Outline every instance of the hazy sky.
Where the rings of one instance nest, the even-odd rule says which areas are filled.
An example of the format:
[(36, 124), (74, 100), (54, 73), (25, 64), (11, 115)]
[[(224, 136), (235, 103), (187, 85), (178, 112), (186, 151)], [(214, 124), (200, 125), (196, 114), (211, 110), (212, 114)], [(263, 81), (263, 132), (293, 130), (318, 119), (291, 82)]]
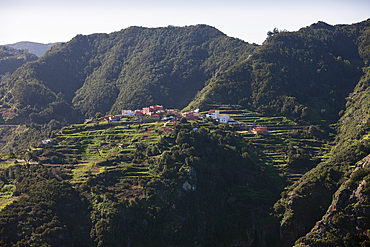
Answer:
[(174, 0), (61, 0), (0, 0), (0, 45), (13, 43), (21, 41), (30, 41), (43, 43), (60, 42), (67, 42), (78, 34), (107, 33), (121, 30), (130, 26), (161, 27), (170, 25), (183, 26), (202, 24), (213, 26), (229, 36), (239, 38), (250, 43), (261, 44), (267, 37), (266, 33), (275, 27), (291, 31), (295, 31), (318, 21), (322, 21), (332, 24), (350, 24), (359, 22), (370, 18), (370, 0), (308, 0), (282, 0), (278, 1), (270, 0), (184, 0), (180, 1)]

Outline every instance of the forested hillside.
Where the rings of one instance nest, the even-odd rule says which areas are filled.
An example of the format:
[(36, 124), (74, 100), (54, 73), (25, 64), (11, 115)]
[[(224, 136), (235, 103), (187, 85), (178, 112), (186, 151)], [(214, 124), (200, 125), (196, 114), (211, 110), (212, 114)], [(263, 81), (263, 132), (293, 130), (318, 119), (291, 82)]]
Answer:
[(366, 208), (368, 204), (368, 193), (366, 185), (368, 177), (368, 156), (370, 152), (369, 131), (369, 102), (369, 68), (369, 30), (367, 26), (361, 33), (358, 43), (359, 56), (363, 59), (364, 66), (362, 70), (364, 74), (346, 99), (346, 109), (339, 115), (343, 115), (336, 124), (337, 134), (331, 151), (330, 158), (305, 174), (302, 178), (283, 192), (282, 197), (275, 205), (275, 211), (281, 220), (282, 246), (291, 246), (298, 237), (310, 232), (307, 236), (300, 239), (296, 242), (296, 246), (367, 246), (369, 239), (367, 235), (369, 217)]
[[(31, 161), (38, 160), (40, 164), (34, 165), (21, 164), (11, 165), (0, 174), (1, 203), (11, 200), (5, 208), (0, 211), (0, 242), (2, 246), (22, 245), (81, 246), (227, 246), (235, 244), (262, 244), (269, 246), (278, 240), (277, 222), (269, 216), (268, 209), (277, 198), (283, 181), (276, 172), (266, 172), (269, 168), (258, 165), (251, 157), (259, 153), (251, 145), (229, 130), (223, 130), (210, 121), (177, 124), (170, 135), (160, 136), (161, 125), (156, 123), (143, 125), (130, 119), (131, 129), (100, 123), (64, 128), (56, 137), (54, 145), (39, 145), (28, 150), (25, 157)], [(121, 149), (114, 145), (117, 139), (131, 140), (127, 148)]]
[(245, 61), (232, 67), (211, 80), (208, 86), (203, 89), (191, 104), (191, 108), (206, 107), (208, 103), (239, 104), (246, 108), (270, 114), (280, 114), (287, 115), (304, 120), (312, 121), (324, 119), (337, 120), (339, 112), (345, 108), (345, 99), (355, 86), (363, 74), (362, 67), (368, 64), (369, 60), (368, 48), (369, 38), (368, 29), (370, 24), (369, 20), (358, 24), (350, 25), (331, 26), (321, 22), (302, 29), (296, 32), (288, 32), (275, 29), (266, 40), (260, 49)]
[[(2, 94), (3, 102), (11, 105), (17, 111), (17, 115), (36, 123), (47, 123), (52, 119), (72, 121), (78, 121), (85, 117), (92, 117), (97, 112), (109, 112), (117, 114), (123, 109), (135, 109), (154, 104), (160, 104), (180, 109), (186, 106), (199, 90), (203, 88), (206, 81), (219, 71), (224, 70), (236, 63), (244, 60), (258, 47), (236, 39), (228, 37), (213, 27), (202, 25), (183, 27), (151, 28), (133, 27), (110, 34), (95, 34), (87, 36), (78, 35), (69, 42), (53, 46), (40, 60), (26, 65), (16, 71), (9, 80), (1, 86), (5, 89)], [(80, 116), (74, 115), (74, 110), (80, 112)]]
[[(1, 111), (0, 146), (4, 157), (0, 162), (0, 245), (9, 246), (298, 246), (368, 246), (370, 242), (370, 186), (370, 124), (370, 19), (358, 24), (333, 26), (320, 22), (295, 32), (273, 30), (261, 47), (226, 36), (213, 27), (202, 25), (186, 27), (147, 28), (133, 27), (109, 34), (78, 35), (70, 42), (54, 46), (42, 57), (21, 67), (1, 83)], [(123, 109), (141, 108), (154, 104), (161, 104), (169, 108), (199, 109), (204, 117), (211, 108), (236, 120), (231, 124), (222, 124), (215, 119), (205, 118), (196, 120), (176, 119), (161, 121), (146, 121), (127, 116), (118, 121), (108, 122), (97, 117), (84, 123), (68, 124), (93, 116), (98, 112), (118, 114)], [(266, 127), (267, 132), (255, 132), (258, 126)]]
[(0, 81), (3, 81), (9, 77), (16, 69), (20, 67), (24, 64), (30, 61), (34, 61), (38, 59), (35, 55), (28, 52), (24, 50), (19, 50), (12, 48), (4, 46), (0, 46)]
[[(319, 246), (352, 246), (357, 243), (360, 246), (366, 246), (370, 243), (370, 239), (367, 236), (368, 233), (370, 216), (368, 211), (370, 194), (369, 193), (369, 155), (370, 151), (369, 128), (369, 105), (370, 101), (369, 92), (370, 79), (369, 68), (364, 68), (366, 73), (361, 79), (354, 90), (347, 99), (347, 107), (345, 112), (338, 123), (338, 133), (333, 151), (333, 158), (321, 167), (315, 168), (316, 174), (307, 175), (306, 179), (323, 181), (331, 191), (332, 198), (328, 197), (321, 211), (320, 217), (316, 217), (317, 222), (310, 232), (304, 237), (297, 241), (297, 246), (304, 244)], [(325, 177), (325, 183), (321, 174), (321, 179), (317, 179), (317, 174), (326, 172), (328, 170), (336, 171), (336, 176), (329, 175)], [(311, 186), (300, 184), (302, 194), (307, 194), (307, 186), (312, 188), (309, 190), (323, 191)], [(326, 211), (325, 215), (322, 213)]]

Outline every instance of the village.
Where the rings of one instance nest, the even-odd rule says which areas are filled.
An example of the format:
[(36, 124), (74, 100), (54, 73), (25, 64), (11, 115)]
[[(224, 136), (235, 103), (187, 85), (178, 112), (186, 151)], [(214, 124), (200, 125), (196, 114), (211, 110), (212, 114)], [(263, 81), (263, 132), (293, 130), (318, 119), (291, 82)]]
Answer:
[[(263, 126), (252, 127), (241, 121), (236, 121), (227, 114), (220, 114), (220, 109), (212, 109), (207, 112), (209, 113), (200, 113), (198, 109), (191, 111), (181, 113), (178, 109), (167, 109), (160, 105), (155, 105), (153, 106), (145, 107), (140, 110), (122, 110), (121, 115), (108, 115), (95, 119), (93, 118), (89, 119), (85, 119), (84, 123), (85, 125), (96, 121), (106, 121), (108, 125), (119, 126), (123, 125), (123, 129), (129, 129), (132, 127), (126, 122), (119, 121), (124, 118), (130, 118), (136, 122), (144, 124), (146, 123), (163, 122), (162, 127), (163, 134), (170, 134), (174, 129), (170, 127), (176, 125), (183, 118), (187, 120), (193, 120), (211, 119), (221, 124), (227, 125), (238, 126), (243, 130), (257, 135), (262, 134), (267, 134), (268, 130), (267, 127)], [(46, 145), (55, 145), (55, 140), (51, 139), (41, 140), (39, 144)], [(119, 143), (117, 146), (121, 148), (127, 147), (130, 143)], [(111, 148), (110, 144), (106, 145), (101, 148)], [(197, 131), (197, 128), (192, 129)], [(140, 130), (145, 132), (145, 129)]]
[[(228, 106), (220, 106), (216, 105), (213, 109), (201, 112), (197, 110), (182, 112), (176, 109), (166, 109), (160, 105), (154, 105), (137, 110), (123, 110), (120, 115), (110, 115), (96, 114), (96, 118), (88, 119), (83, 123), (66, 126), (33, 146), (32, 152), (26, 152), (16, 157), (10, 157), (2, 159), (0, 165), (5, 166), (13, 162), (33, 164), (42, 164), (53, 167), (66, 163), (75, 167), (73, 171), (73, 182), (79, 182), (84, 181), (90, 177), (86, 172), (88, 170), (95, 174), (105, 170), (114, 169), (118, 166), (111, 164), (133, 164), (137, 169), (141, 169), (134, 158), (137, 148), (143, 146), (149, 147), (151, 153), (156, 153), (156, 147), (158, 143), (164, 144), (173, 137), (172, 133), (176, 130), (176, 125), (187, 122), (190, 130), (195, 131), (205, 128), (209, 131), (225, 130), (236, 133), (249, 143), (249, 147), (252, 151), (261, 150), (253, 154), (253, 158), (260, 164), (268, 164), (276, 168), (283, 173), (288, 172), (290, 181), (296, 181), (302, 174), (298, 172), (287, 170), (287, 154), (282, 147), (288, 146), (292, 142), (295, 149), (303, 149), (312, 154), (320, 155), (321, 160), (326, 158), (321, 156), (327, 148), (323, 143), (315, 139), (309, 140), (300, 140), (294, 137), (293, 133), (306, 131), (307, 126), (299, 126), (288, 118), (279, 116), (265, 116), (248, 110), (232, 109)], [(42, 154), (31, 156), (42, 151), (46, 153), (53, 149), (53, 154), (50, 158)]]
[[(142, 121), (144, 123), (162, 121), (167, 121), (163, 126), (164, 128), (169, 123), (175, 124), (183, 117), (187, 120), (195, 120), (209, 118), (213, 119), (222, 124), (235, 125), (245, 128), (247, 126), (242, 122), (233, 120), (228, 114), (220, 114), (220, 110), (216, 109), (212, 109), (206, 114), (200, 114), (199, 109), (182, 113), (176, 109), (167, 109), (160, 105), (155, 105), (153, 106), (145, 107), (140, 110), (122, 110), (121, 115), (108, 115), (100, 118), (106, 120), (109, 124), (110, 122), (119, 121), (123, 117), (132, 117), (136, 120)], [(251, 132), (255, 134), (264, 134), (268, 133), (267, 127), (258, 126), (258, 127), (247, 129)], [(169, 132), (169, 129), (165, 129), (164, 132)], [(91, 119), (87, 119), (85, 123), (92, 120)]]

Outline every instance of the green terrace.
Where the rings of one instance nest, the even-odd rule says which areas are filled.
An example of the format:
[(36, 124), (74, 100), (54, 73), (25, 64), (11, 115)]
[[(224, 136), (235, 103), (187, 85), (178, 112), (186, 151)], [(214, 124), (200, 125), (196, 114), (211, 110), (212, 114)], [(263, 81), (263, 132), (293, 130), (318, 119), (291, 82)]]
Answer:
[[(102, 172), (118, 169), (128, 169), (127, 176), (133, 177), (138, 176), (149, 176), (148, 169), (143, 167), (134, 169), (132, 167), (132, 157), (135, 150), (135, 144), (140, 143), (147, 145), (154, 145), (160, 140), (161, 132), (158, 123), (139, 123), (136, 121), (130, 121), (127, 119), (123, 119), (115, 125), (109, 124), (105, 122), (97, 122), (86, 124), (77, 124), (65, 127), (53, 137), (54, 144), (50, 145), (41, 145), (41, 152), (38, 150), (39, 158), (39, 162), (47, 166), (62, 166), (69, 165), (72, 175), (71, 182), (76, 183), (81, 183), (87, 180), (89, 176), (96, 175)], [(118, 144), (124, 144), (121, 148)], [(129, 124), (130, 128), (124, 127)]]
[[(146, 123), (141, 123), (128, 118), (124, 118), (114, 124), (110, 124), (104, 121), (97, 121), (86, 124), (77, 124), (65, 127), (53, 136), (54, 143), (50, 145), (39, 144), (28, 151), (38, 157), (38, 162), (46, 166), (53, 167), (63, 166), (70, 170), (70, 182), (79, 184), (85, 182), (92, 176), (96, 176), (101, 173), (106, 172), (122, 171), (122, 176), (129, 181), (145, 178), (150, 178), (154, 176), (145, 160), (137, 156), (137, 148), (142, 145), (155, 147), (162, 137), (166, 135), (163, 131), (162, 122)], [(327, 158), (327, 154), (330, 147), (322, 140), (318, 138), (313, 138), (307, 134), (309, 126), (300, 126), (289, 118), (278, 116), (264, 116), (258, 113), (245, 110), (239, 110), (227, 107), (223, 108), (219, 106), (220, 114), (228, 114), (232, 119), (245, 123), (244, 127), (220, 124), (214, 121), (204, 120), (189, 121), (193, 127), (204, 127), (214, 131), (218, 129), (235, 132), (248, 142), (248, 152), (253, 160), (261, 166), (271, 168), (287, 179), (291, 183), (300, 178), (304, 172), (311, 168), (321, 160)], [(291, 165), (293, 156), (289, 157), (289, 152), (304, 153), (309, 159), (303, 167)], [(253, 134), (250, 129), (259, 126), (264, 126), (268, 128), (268, 134)], [(0, 170), (4, 170), (14, 163), (10, 160), (0, 163)], [(154, 150), (152, 154), (144, 154), (148, 157), (156, 157)], [(124, 144), (121, 148), (118, 144)]]
[[(326, 141), (319, 138), (314, 138), (307, 134), (310, 126), (300, 126), (292, 120), (283, 116), (265, 116), (258, 113), (245, 110), (226, 109), (223, 106), (215, 105), (215, 109), (220, 109), (220, 115), (227, 114), (236, 121), (243, 122), (246, 127), (242, 130), (236, 131), (242, 135), (245, 139), (249, 141), (256, 151), (253, 157), (255, 161), (262, 165), (268, 165), (273, 167), (279, 171), (282, 176), (286, 176), (291, 183), (300, 178), (308, 169), (310, 169), (320, 161), (327, 159), (330, 148)], [(303, 167), (295, 166), (288, 166), (289, 161), (286, 148), (294, 149), (294, 150), (303, 152), (309, 155), (311, 162), (307, 162), (307, 166)], [(250, 129), (259, 126), (263, 126), (268, 128), (268, 133), (264, 134), (253, 134)]]

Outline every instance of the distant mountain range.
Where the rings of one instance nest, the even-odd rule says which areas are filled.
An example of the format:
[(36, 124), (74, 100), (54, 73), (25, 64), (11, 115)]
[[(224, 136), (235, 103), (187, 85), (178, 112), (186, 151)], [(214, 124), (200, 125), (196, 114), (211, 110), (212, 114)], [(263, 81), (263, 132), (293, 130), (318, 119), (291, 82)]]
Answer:
[(61, 42), (50, 43), (46, 44), (33, 42), (23, 41), (24, 42), (19, 42), (12, 44), (8, 44), (4, 46), (6, 46), (14, 48), (20, 50), (28, 50), (28, 52), (32, 53), (38, 56), (39, 57), (43, 56), (47, 50), (51, 48), (53, 45), (58, 44)]

